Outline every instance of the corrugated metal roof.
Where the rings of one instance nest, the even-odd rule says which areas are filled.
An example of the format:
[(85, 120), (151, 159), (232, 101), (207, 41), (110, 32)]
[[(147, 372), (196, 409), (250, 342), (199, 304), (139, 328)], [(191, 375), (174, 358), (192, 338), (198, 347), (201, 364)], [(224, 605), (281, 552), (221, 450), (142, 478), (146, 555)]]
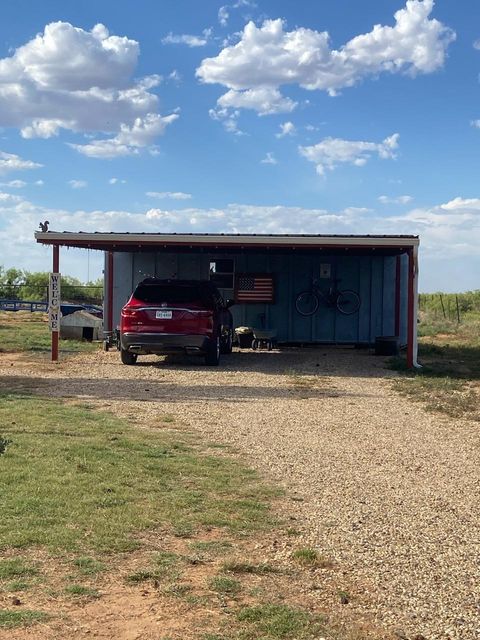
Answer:
[(210, 238), (216, 237), (237, 238), (241, 237), (280, 238), (296, 238), (300, 237), (305, 238), (408, 238), (412, 239), (420, 237), (417, 235), (401, 235), (379, 234), (281, 234), (229, 233), (195, 233), (189, 232), (185, 233), (173, 232), (169, 233), (163, 232), (101, 232), (97, 231), (93, 232), (85, 232), (81, 231), (77, 232), (66, 231), (58, 232), (53, 230), (46, 232), (35, 232), (35, 239), (47, 237), (52, 234), (69, 236), (76, 235), (111, 236), (150, 236), (158, 238), (175, 236), (178, 237), (190, 237), (201, 238), (205, 237)]
[(213, 233), (167, 233), (127, 232), (123, 233), (113, 232), (62, 232), (50, 231), (35, 233), (35, 240), (41, 244), (94, 249), (109, 251), (139, 251), (156, 247), (160, 250), (169, 247), (185, 250), (199, 248), (252, 249), (259, 248), (285, 250), (326, 248), (337, 249), (359, 248), (371, 250), (380, 249), (398, 251), (419, 245), (418, 235), (351, 235), (329, 234), (243, 234)]

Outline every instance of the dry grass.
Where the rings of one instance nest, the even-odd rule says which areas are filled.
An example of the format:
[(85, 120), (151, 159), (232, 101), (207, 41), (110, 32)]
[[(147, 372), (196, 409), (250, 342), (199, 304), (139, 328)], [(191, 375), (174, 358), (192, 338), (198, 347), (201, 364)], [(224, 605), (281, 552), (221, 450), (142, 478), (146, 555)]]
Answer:
[(447, 328), (444, 321), (439, 324), (425, 317), (419, 328), (422, 335), (419, 342), (419, 358), (422, 368), (415, 371), (407, 371), (403, 359), (393, 359), (392, 367), (403, 372), (406, 376), (395, 381), (395, 389), (413, 400), (423, 402), (429, 410), (437, 411), (454, 418), (462, 417), (476, 421), (480, 420), (480, 320), (476, 314), (470, 314), (460, 326), (451, 322)]

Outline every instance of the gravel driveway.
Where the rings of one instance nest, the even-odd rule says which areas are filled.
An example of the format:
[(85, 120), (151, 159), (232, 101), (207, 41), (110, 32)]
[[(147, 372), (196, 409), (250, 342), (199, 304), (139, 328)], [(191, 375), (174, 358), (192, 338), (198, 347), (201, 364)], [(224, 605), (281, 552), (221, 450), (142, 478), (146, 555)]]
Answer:
[(238, 352), (224, 358), (221, 368), (207, 368), (193, 360), (164, 361), (154, 358), (140, 359), (137, 367), (121, 366), (117, 353), (87, 354), (56, 365), (35, 366), (20, 359), (0, 363), (0, 385), (35, 390), (47, 396), (82, 396), (149, 423), (158, 413), (175, 415), (178, 427), (199, 431), (211, 441), (229, 444), (261, 472), (287, 489), (295, 524), (300, 531), (299, 545), (313, 545), (333, 565), (325, 571), (324, 583), (315, 585), (319, 606), (339, 607), (335, 585), (349, 585), (349, 607), (361, 618), (372, 620), (402, 638), (450, 639), (473, 640), (480, 638), (480, 432), (477, 424), (426, 413), (421, 406), (395, 394), (383, 361), (366, 353), (348, 349), (314, 348), (279, 352)]

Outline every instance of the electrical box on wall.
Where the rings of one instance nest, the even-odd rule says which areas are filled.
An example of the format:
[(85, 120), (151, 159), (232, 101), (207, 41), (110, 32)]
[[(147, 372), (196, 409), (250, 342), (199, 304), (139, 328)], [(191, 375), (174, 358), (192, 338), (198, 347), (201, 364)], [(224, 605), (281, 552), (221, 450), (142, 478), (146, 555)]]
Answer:
[(320, 265), (320, 278), (323, 279), (330, 279), (331, 277), (331, 266), (329, 263), (325, 263)]

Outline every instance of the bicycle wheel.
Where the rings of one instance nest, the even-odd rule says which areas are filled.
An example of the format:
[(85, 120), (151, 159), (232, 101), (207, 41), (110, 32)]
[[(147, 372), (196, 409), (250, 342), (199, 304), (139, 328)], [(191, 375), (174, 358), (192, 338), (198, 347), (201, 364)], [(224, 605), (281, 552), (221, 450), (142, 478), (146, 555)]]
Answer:
[(310, 291), (306, 291), (300, 293), (297, 297), (295, 302), (295, 306), (297, 311), (300, 315), (307, 316), (313, 315), (317, 310), (319, 305), (319, 301), (317, 295)]
[(336, 305), (339, 312), (345, 315), (350, 315), (355, 313), (359, 310), (361, 302), (359, 295), (355, 292), (351, 290), (344, 290), (338, 292), (339, 294), (337, 298)]

